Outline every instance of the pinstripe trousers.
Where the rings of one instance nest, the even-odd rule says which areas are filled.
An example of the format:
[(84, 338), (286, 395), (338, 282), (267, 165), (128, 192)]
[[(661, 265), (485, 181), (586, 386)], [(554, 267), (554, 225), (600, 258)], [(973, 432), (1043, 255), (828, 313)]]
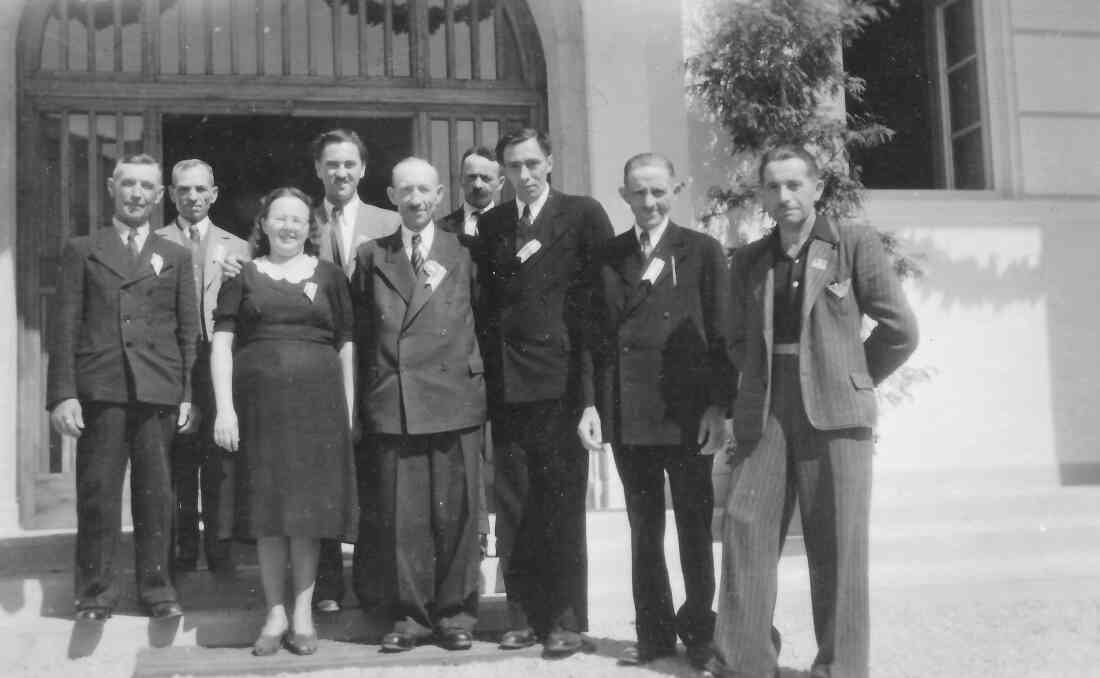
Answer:
[(812, 669), (814, 678), (867, 678), (869, 670), (868, 531), (873, 444), (870, 428), (818, 431), (808, 421), (802, 399), (797, 356), (776, 355), (773, 362), (771, 409), (759, 441), (741, 441), (734, 460), (726, 511), (715, 649), (721, 674), (741, 678), (773, 678), (778, 658), (771, 631), (776, 601), (778, 560), (795, 500), (800, 508), (809, 568), (813, 619), (818, 650)]

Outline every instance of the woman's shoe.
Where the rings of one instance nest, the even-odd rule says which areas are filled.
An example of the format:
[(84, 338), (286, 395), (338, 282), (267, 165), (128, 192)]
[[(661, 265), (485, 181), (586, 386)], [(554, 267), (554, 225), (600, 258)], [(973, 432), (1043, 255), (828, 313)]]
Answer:
[(288, 650), (297, 655), (312, 655), (318, 650), (319, 639), (316, 631), (309, 634), (287, 633), (284, 641)]
[(251, 653), (255, 656), (269, 656), (275, 654), (284, 641), (285, 635), (267, 635), (261, 633), (253, 645)]

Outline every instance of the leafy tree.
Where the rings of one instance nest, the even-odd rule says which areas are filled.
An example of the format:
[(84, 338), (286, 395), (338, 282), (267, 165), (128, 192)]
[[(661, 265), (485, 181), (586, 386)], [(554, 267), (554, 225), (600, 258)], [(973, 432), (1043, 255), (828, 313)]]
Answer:
[[(779, 143), (802, 144), (819, 158), (825, 187), (817, 211), (839, 221), (862, 219), (864, 188), (858, 169), (850, 161), (851, 150), (872, 148), (890, 140), (894, 132), (876, 119), (844, 113), (838, 105), (846, 95), (857, 102), (863, 99), (865, 81), (846, 72), (841, 59), (841, 49), (895, 7), (899, 0), (713, 0), (699, 17), (701, 49), (686, 62), (689, 99), (706, 120), (726, 131), (731, 162), (728, 185), (709, 188), (704, 223), (717, 221), (724, 232), (727, 214), (734, 222), (736, 238), (719, 237), (731, 248), (763, 236), (773, 225), (756, 203), (758, 159), (766, 149)], [(895, 234), (879, 231), (899, 277), (915, 277), (924, 274), (918, 256), (910, 255)], [(903, 368), (879, 394), (890, 405), (908, 398), (912, 383), (928, 379), (933, 372), (926, 368)]]

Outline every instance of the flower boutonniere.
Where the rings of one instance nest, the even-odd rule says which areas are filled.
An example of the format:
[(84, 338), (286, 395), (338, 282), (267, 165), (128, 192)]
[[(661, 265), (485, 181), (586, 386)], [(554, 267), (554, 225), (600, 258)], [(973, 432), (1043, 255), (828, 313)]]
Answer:
[(311, 303), (314, 301), (316, 293), (318, 288), (316, 283), (312, 281), (308, 281), (304, 286), (304, 292), (307, 297)]
[(424, 271), (427, 276), (426, 284), (434, 291), (447, 272), (446, 268), (434, 260), (428, 260), (423, 264)]
[(150, 259), (150, 263), (153, 269), (156, 276), (159, 276), (164, 266), (164, 262), (161, 256), (157, 253), (153, 253)]

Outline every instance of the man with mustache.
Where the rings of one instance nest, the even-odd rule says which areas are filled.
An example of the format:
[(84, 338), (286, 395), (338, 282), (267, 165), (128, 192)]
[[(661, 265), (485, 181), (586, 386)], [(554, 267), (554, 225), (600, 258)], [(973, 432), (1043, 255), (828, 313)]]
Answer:
[(390, 236), (360, 246), (352, 286), (361, 380), (360, 407), (366, 434), (363, 446), (373, 461), (374, 484), (365, 500), (372, 506), (371, 515), (361, 521), (360, 534), (371, 546), (356, 562), (357, 592), (365, 606), (383, 610), (392, 626), (382, 641), (383, 652), (404, 652), (433, 637), (447, 650), (469, 650), (478, 609), (478, 503), (483, 424), (486, 416), (484, 370), (474, 324), (473, 309), (477, 275), (470, 255), (454, 234), (437, 228), (432, 215), (444, 192), (435, 169), (423, 159), (408, 158), (395, 165), (388, 194), (402, 217), (402, 227)]
[(137, 588), (140, 605), (153, 618), (178, 617), (182, 612), (171, 577), (171, 532), (173, 509), (169, 452), (174, 433), (192, 431), (191, 377), (198, 326), (191, 258), (188, 249), (151, 232), (149, 218), (163, 196), (160, 165), (152, 157), (142, 154), (120, 158), (107, 184), (114, 208), (111, 223), (89, 235), (71, 238), (65, 245), (60, 268), (56, 331), (51, 338), (47, 399), (52, 427), (60, 434), (76, 437), (77, 540), (75, 578), (76, 620), (103, 621), (110, 617), (120, 596), (115, 558), (121, 529), (121, 505), (124, 475), (130, 464)]
[(232, 492), (231, 476), (234, 462), (213, 442), (212, 429), (215, 412), (210, 370), (210, 344), (213, 334), (213, 314), (223, 278), (221, 264), (229, 254), (246, 260), (250, 255), (247, 242), (213, 224), (208, 213), (219, 196), (211, 166), (199, 159), (187, 159), (174, 164), (169, 195), (179, 214), (174, 222), (157, 230), (157, 234), (188, 248), (191, 252), (200, 332), (196, 338), (196, 358), (192, 374), (193, 402), (198, 425), (194, 433), (177, 435), (172, 446), (172, 472), (176, 506), (176, 519), (173, 539), (175, 552), (174, 566), (177, 572), (196, 570), (199, 546), (199, 506), (201, 493), (202, 543), (207, 566), (212, 571), (232, 571), (231, 541), (222, 534), (220, 519), (222, 491)]

